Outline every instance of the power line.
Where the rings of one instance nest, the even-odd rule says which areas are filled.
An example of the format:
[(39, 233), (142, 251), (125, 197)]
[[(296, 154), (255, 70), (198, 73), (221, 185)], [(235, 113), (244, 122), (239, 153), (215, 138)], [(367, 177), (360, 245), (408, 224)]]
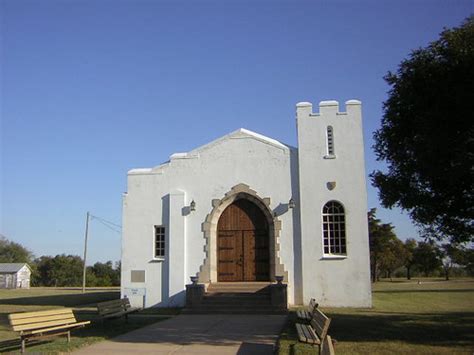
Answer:
[(91, 215), (91, 217), (97, 219), (101, 221), (109, 224), (113, 226), (117, 227), (121, 229), (122, 227), (122, 226), (115, 223), (109, 221), (97, 216)]
[(89, 225), (89, 221), (92, 221), (92, 219), (95, 219), (103, 225), (119, 234), (121, 234), (121, 229), (123, 228), (119, 225), (112, 222), (106, 220), (100, 217), (92, 215), (88, 212), (87, 211), (86, 218), (85, 234), (84, 249), (84, 254), (83, 263), (84, 261), (83, 270), (83, 281), (82, 292), (85, 293), (86, 285), (86, 274), (87, 266), (86, 268), (87, 248), (88, 237)]
[(95, 219), (102, 224), (108, 228), (119, 234), (121, 234), (121, 230), (117, 230), (122, 228), (121, 226), (117, 224), (106, 220), (100, 217), (92, 215), (90, 215), (91, 219)]
[(119, 234), (121, 234), (121, 231), (112, 227), (105, 223), (100, 220), (97, 221), (99, 222), (106, 227), (115, 232)]

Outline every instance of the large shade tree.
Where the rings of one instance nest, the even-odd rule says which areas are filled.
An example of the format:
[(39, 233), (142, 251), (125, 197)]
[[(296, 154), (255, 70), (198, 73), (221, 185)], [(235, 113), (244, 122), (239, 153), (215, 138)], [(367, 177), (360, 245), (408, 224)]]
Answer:
[(409, 57), (401, 62), (396, 73), (389, 72), (384, 79), (390, 86), (389, 96), (384, 105), (384, 113), (381, 128), (374, 133), (374, 148), (378, 160), (387, 162), (387, 171), (374, 171), (371, 176), (373, 184), (379, 189), (379, 193), (383, 206), (390, 208), (397, 206), (407, 211), (415, 223), (422, 227), (425, 236), (450, 238), (453, 242), (462, 242), (473, 241), (474, 228), (474, 121), (472, 117), (474, 110), (474, 17), (470, 16), (459, 28), (447, 29), (442, 32), (439, 39), (426, 47), (413, 51)]
[(82, 283), (83, 261), (79, 256), (61, 254), (54, 257), (48, 256), (43, 256), (34, 261), (37, 267), (37, 273), (34, 279), (34, 285), (59, 287), (72, 286), (80, 286)]
[(404, 250), (403, 257), (404, 255), (403, 263), (406, 269), (406, 276), (408, 280), (411, 280), (411, 271), (413, 266), (415, 262), (413, 256), (415, 250), (417, 246), (417, 241), (414, 239), (410, 238), (404, 241)]
[(5, 236), (0, 235), (0, 263), (31, 263), (33, 256), (32, 252), (25, 247), (18, 243), (8, 240)]
[(431, 241), (425, 242), (419, 242), (413, 253), (413, 257), (415, 264), (423, 273), (425, 277), (428, 277), (434, 272), (442, 267), (442, 252), (436, 244)]
[(403, 256), (396, 254), (402, 252), (402, 248), (400, 246), (400, 242), (393, 231), (394, 226), (389, 223), (382, 223), (381, 220), (376, 217), (376, 209), (372, 208), (368, 213), (369, 236), (370, 254), (371, 274), (372, 282), (378, 281), (382, 272), (385, 272), (389, 276), (399, 266), (403, 265)]

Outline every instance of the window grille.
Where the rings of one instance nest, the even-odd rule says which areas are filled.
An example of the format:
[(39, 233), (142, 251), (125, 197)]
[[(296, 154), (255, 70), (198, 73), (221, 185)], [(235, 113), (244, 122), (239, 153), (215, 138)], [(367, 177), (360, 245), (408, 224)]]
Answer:
[(323, 216), (323, 240), (324, 254), (331, 255), (346, 255), (346, 242), (345, 219), (344, 207), (339, 203), (335, 201), (329, 201), (323, 208), (322, 218)]
[(156, 258), (160, 258), (165, 256), (165, 227), (163, 226), (155, 226), (155, 242), (154, 257)]
[(334, 143), (334, 139), (333, 128), (332, 126), (328, 126), (327, 129), (327, 153), (329, 156), (333, 156), (335, 154)]

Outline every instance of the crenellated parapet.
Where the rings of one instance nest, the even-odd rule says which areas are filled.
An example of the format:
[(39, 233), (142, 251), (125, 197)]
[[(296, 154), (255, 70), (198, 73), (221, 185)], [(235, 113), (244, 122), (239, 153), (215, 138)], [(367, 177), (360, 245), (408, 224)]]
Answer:
[(332, 117), (341, 116), (347, 116), (360, 115), (362, 102), (358, 100), (352, 99), (345, 102), (346, 110), (341, 112), (339, 108), (339, 102), (335, 100), (321, 101), (319, 104), (319, 112), (313, 112), (313, 104), (309, 102), (300, 102), (296, 105), (297, 113), (297, 117), (312, 116)]

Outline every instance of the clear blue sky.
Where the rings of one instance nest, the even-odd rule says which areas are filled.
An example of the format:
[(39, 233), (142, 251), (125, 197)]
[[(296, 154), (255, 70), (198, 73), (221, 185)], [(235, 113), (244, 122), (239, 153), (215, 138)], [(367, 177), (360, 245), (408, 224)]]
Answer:
[[(436, 39), (443, 27), (458, 26), (474, 9), (474, 1), (186, 1), (36, 1), (0, 0), (1, 24), (1, 220), (0, 233), (30, 248), (37, 256), (67, 253), (82, 255), (84, 227), (86, 211), (116, 223), (121, 224), (121, 197), (126, 188), (126, 173), (131, 168), (155, 166), (168, 159), (170, 154), (189, 150), (242, 127), (296, 146), (295, 103), (309, 100), (316, 105), (321, 100), (334, 99), (342, 102), (355, 97), (363, 102), (367, 173), (383, 165), (376, 162), (371, 148), (373, 131), (378, 128), (388, 88), (382, 77), (414, 49)], [(120, 260), (120, 236), (93, 219), (90, 230), (89, 261)], [(379, 218), (395, 225), (397, 234), (403, 239), (417, 235), (408, 218), (396, 210), (383, 210), (379, 205), (376, 190), (369, 185), (369, 207), (379, 207)]]

